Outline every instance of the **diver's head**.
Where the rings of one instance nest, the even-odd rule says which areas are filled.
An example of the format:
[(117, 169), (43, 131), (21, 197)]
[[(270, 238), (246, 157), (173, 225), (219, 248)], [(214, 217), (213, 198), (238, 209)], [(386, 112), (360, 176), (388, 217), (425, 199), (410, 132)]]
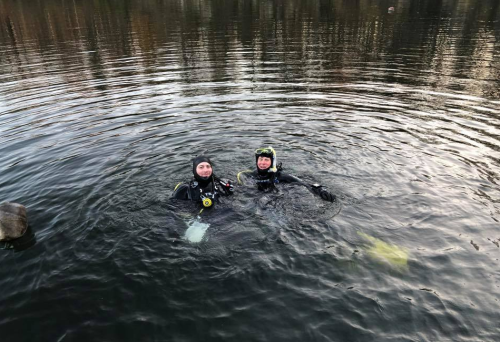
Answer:
[(212, 163), (208, 157), (203, 156), (199, 156), (193, 159), (193, 174), (195, 179), (203, 185), (208, 184), (211, 179), (213, 174)]
[(276, 151), (271, 147), (266, 148), (260, 148), (256, 150), (255, 154), (256, 160), (257, 170), (259, 174), (264, 175), (270, 172), (277, 172), (276, 163)]
[(271, 167), (272, 163), (272, 157), (260, 156), (257, 159), (257, 166), (259, 170), (266, 170), (266, 171)]

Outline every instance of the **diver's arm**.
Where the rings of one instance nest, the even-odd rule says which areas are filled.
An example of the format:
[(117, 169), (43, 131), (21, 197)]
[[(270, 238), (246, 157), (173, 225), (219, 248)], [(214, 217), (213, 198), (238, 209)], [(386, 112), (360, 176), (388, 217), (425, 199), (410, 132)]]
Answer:
[(321, 185), (317, 184), (309, 184), (304, 182), (298, 178), (294, 176), (284, 173), (280, 173), (278, 177), (279, 182), (284, 183), (298, 183), (303, 185), (316, 195), (320, 196), (323, 200), (333, 202), (336, 200), (336, 196), (330, 193), (326, 188)]
[(190, 198), (190, 189), (188, 184), (185, 184), (179, 183), (175, 188), (171, 198), (176, 199), (189, 200)]
[(303, 182), (298, 178), (289, 174), (281, 172), (280, 171), (277, 175), (277, 178), (280, 183), (300, 183), (305, 185), (307, 185)]

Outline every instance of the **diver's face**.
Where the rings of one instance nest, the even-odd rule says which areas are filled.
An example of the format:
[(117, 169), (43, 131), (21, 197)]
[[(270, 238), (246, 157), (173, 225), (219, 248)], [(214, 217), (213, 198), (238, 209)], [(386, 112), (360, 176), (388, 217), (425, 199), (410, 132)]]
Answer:
[(262, 156), (259, 156), (257, 160), (257, 167), (262, 170), (268, 169), (271, 166), (272, 162), (271, 158)]
[(203, 163), (198, 164), (196, 168), (196, 173), (201, 177), (205, 177), (203, 178), (210, 177), (212, 174), (212, 167), (209, 163), (205, 162), (201, 162)]

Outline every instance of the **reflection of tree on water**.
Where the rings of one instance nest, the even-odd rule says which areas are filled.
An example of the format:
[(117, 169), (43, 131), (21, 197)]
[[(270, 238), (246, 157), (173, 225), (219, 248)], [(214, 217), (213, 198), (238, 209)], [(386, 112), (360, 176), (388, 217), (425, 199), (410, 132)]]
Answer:
[[(60, 55), (47, 66), (48, 73), (76, 63), (96, 65), (128, 56), (143, 56), (135, 61), (135, 71), (163, 63), (158, 49), (165, 47), (176, 57), (172, 62), (192, 71), (182, 74), (186, 81), (221, 81), (255, 74), (255, 67), (265, 67), (265, 62), (279, 62), (281, 81), (309, 80), (324, 70), (343, 70), (351, 68), (357, 62), (356, 68), (370, 72), (369, 62), (385, 62), (388, 67), (408, 63), (418, 70), (432, 71), (440, 75), (461, 77), (470, 75), (491, 80), (498, 79), (499, 71), (494, 58), (495, 51), (494, 42), (499, 40), (498, 1), (440, 1), (398, 2), (395, 14), (388, 16), (386, 7), (369, 0), (352, 2), (326, 1), (315, 2), (311, 1), (199, 1), (184, 1), (88, 2), (74, 0), (61, 9), (61, 2), (49, 1), (32, 3), (8, 1), (0, 2), (0, 43), (18, 54), (18, 61), (13, 61), (13, 53), (0, 54), (0, 62), (9, 68), (32, 64), (49, 56)], [(470, 86), (464, 83), (459, 86), (471, 92), (485, 92), (492, 95), (489, 84), (481, 84)], [(227, 56), (238, 52), (239, 64), (228, 63)], [(426, 84), (434, 82), (425, 74), (413, 81)], [(466, 58), (449, 60), (451, 50), (461, 57), (472, 56), (473, 63)], [(394, 76), (391, 72), (379, 70), (378, 74), (390, 79)], [(449, 87), (452, 80), (445, 78), (437, 81)], [(93, 77), (102, 78), (104, 73), (96, 68)], [(99, 56), (80, 54), (87, 51), (98, 51)]]

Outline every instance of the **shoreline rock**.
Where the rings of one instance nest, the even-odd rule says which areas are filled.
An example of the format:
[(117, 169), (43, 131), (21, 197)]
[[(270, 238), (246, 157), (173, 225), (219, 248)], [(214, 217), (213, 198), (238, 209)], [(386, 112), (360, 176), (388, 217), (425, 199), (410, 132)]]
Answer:
[(17, 239), (21, 237), (26, 233), (28, 226), (27, 212), (25, 207), (21, 204), (8, 202), (2, 202), (0, 205), (0, 241), (9, 241)]

